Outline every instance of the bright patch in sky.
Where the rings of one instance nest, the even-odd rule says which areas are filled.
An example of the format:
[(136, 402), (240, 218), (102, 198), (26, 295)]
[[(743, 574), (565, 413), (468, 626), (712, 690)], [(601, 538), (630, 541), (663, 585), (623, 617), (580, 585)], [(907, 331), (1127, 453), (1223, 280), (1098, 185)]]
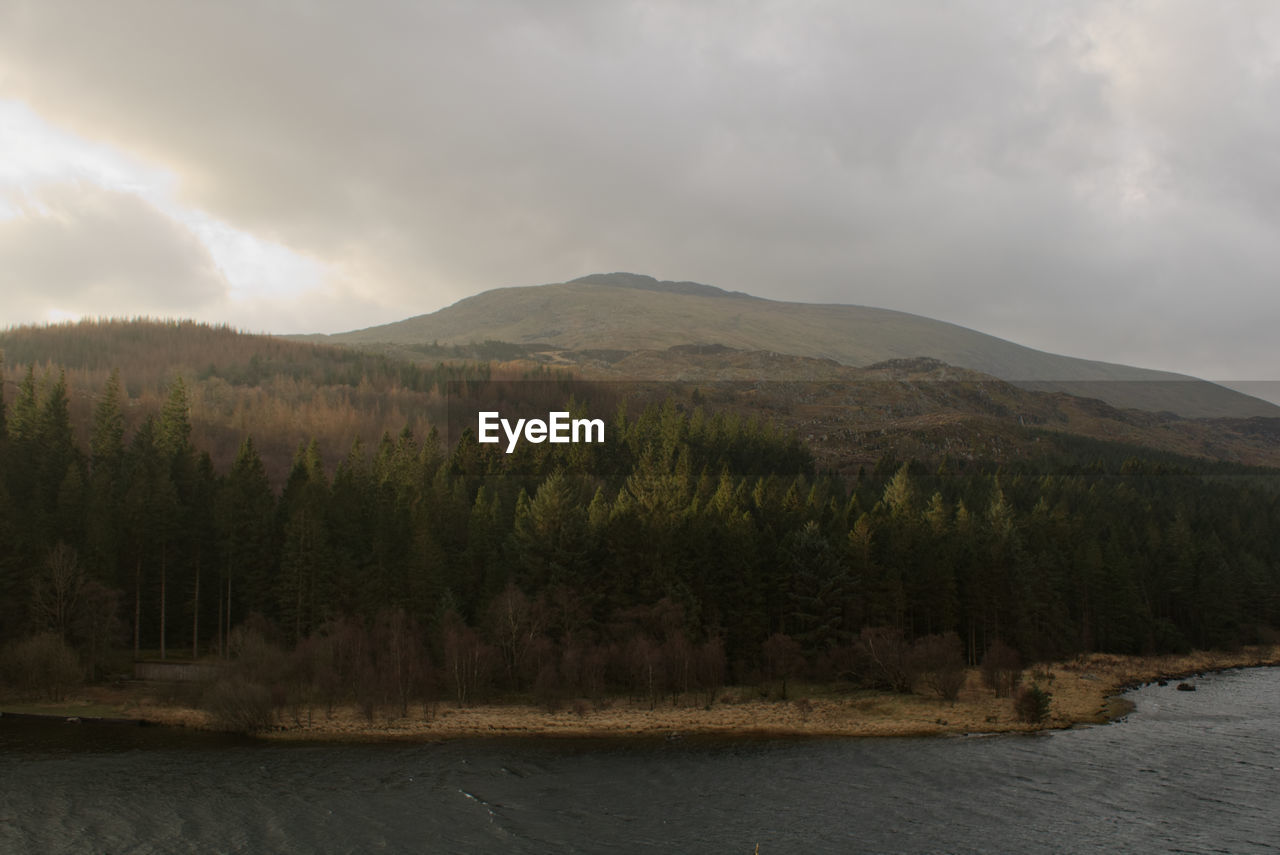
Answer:
[(30, 190), (42, 183), (84, 180), (107, 187), (134, 192), (170, 193), (173, 182), (172, 177), (154, 170), (109, 147), (84, 140), (62, 131), (45, 122), (23, 103), (0, 99), (0, 186), (7, 195), (13, 191)]
[[(51, 186), (92, 186), (134, 195), (188, 230), (206, 248), (227, 283), (227, 298), (234, 304), (296, 297), (322, 286), (328, 272), (323, 263), (240, 230), (200, 210), (185, 207), (176, 201), (179, 177), (107, 145), (82, 138), (51, 125), (23, 103), (0, 99), (0, 222), (22, 217), (58, 216), (42, 202), (42, 192)], [(49, 321), (78, 318), (82, 313), (51, 305), (44, 311)], [(130, 315), (148, 311), (148, 306), (119, 306), (120, 315)]]
[(83, 317), (79, 313), (67, 311), (57, 308), (50, 308), (47, 313), (47, 321), (54, 324), (66, 322), (74, 322), (78, 321)]

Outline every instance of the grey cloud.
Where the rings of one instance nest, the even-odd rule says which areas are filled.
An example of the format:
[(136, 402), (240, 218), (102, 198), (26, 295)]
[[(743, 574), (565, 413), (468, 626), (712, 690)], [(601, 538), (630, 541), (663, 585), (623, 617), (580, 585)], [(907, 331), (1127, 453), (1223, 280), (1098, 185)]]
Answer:
[(0, 222), (0, 288), (9, 296), (9, 310), (22, 303), (43, 315), (43, 310), (52, 307), (88, 314), (125, 315), (152, 313), (182, 314), (222, 298), (226, 284), (204, 246), (186, 228), (134, 195), (83, 184), (43, 186), (31, 196), (17, 201), (19, 215)]
[(305, 17), (263, 4), (157, 4), (139, 1), (61, 9), (57, 4), (20, 3), (0, 30), (9, 90), (55, 121), (122, 145), (176, 170), (185, 200), (239, 226), (340, 266), (352, 287), (389, 307), (386, 319), (430, 310), (481, 288), (559, 280), (599, 270), (627, 269), (785, 298), (869, 303), (941, 317), (1047, 349), (1229, 377), (1280, 355), (1251, 319), (1275, 316), (1270, 273), (1276, 269), (1277, 155), (1277, 15), (1270, 4), (964, 2), (939, 5), (879, 2), (737, 3), (432, 3), (316, 4)]

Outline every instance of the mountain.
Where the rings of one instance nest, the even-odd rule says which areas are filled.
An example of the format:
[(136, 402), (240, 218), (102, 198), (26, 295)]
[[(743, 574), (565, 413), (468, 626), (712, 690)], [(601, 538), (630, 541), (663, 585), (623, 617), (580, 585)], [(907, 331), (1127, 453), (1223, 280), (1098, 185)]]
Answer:
[(1171, 412), (1187, 417), (1280, 417), (1280, 407), (1231, 389), (1189, 376), (1047, 353), (953, 324), (903, 312), (853, 305), (779, 302), (692, 282), (671, 282), (631, 273), (595, 274), (560, 284), (495, 289), (467, 298), (439, 311), (380, 326), (328, 336), (307, 336), (309, 340), (348, 345), (457, 345), (494, 340), (527, 346), (531, 351), (655, 351), (683, 345), (720, 345), (740, 350), (772, 352), (830, 360), (849, 366), (863, 367), (890, 360), (924, 357), (991, 375), (1024, 388), (1096, 398), (1118, 407)]

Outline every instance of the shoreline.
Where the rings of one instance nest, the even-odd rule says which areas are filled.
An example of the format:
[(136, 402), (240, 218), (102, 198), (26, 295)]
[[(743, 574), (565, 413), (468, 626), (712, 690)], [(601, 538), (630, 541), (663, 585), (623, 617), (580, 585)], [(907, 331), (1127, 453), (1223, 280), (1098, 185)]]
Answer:
[[(653, 707), (618, 697), (598, 704), (572, 700), (555, 712), (528, 704), (491, 704), (460, 708), (447, 703), (411, 707), (408, 716), (377, 714), (372, 722), (352, 707), (336, 708), (330, 716), (321, 708), (280, 711), (276, 728), (252, 735), (262, 741), (304, 743), (436, 742), (471, 739), (665, 740), (730, 741), (880, 737), (969, 736), (1034, 732), (1108, 723), (1131, 713), (1135, 705), (1119, 696), (1128, 690), (1163, 680), (1176, 692), (1175, 681), (1187, 681), (1209, 672), (1280, 665), (1280, 645), (1225, 652), (1194, 652), (1186, 655), (1147, 657), (1090, 654), (1064, 662), (1037, 665), (1023, 671), (1023, 685), (1036, 684), (1052, 694), (1049, 718), (1039, 724), (1026, 724), (1015, 717), (1012, 698), (997, 698), (982, 685), (977, 669), (970, 669), (964, 689), (954, 705), (932, 696), (897, 694), (832, 685), (796, 684), (789, 700), (763, 699), (754, 687), (727, 687), (710, 708), (694, 695), (685, 695), (680, 706), (672, 706), (669, 698)], [(207, 713), (172, 701), (152, 699), (140, 688), (87, 687), (76, 700), (55, 704), (0, 702), (4, 716), (119, 725), (159, 725), (216, 731)]]

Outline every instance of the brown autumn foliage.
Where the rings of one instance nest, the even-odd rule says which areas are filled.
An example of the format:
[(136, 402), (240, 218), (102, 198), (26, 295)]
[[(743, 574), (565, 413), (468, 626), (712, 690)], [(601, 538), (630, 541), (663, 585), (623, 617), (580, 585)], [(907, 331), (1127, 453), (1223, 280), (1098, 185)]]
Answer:
[(912, 657), (914, 661), (914, 669), (922, 683), (941, 698), (954, 704), (967, 678), (963, 647), (956, 632), (919, 637), (912, 645)]
[(22, 694), (50, 701), (62, 701), (72, 689), (83, 681), (84, 672), (77, 654), (63, 638), (56, 633), (45, 632), (11, 643), (0, 656), (0, 670), (6, 681)]
[(780, 698), (787, 700), (787, 684), (789, 679), (799, 674), (804, 667), (805, 663), (800, 644), (786, 634), (774, 633), (762, 645), (762, 649), (765, 679), (780, 681)]
[(984, 685), (993, 691), (997, 697), (1011, 697), (1021, 681), (1022, 664), (1021, 658), (1017, 651), (998, 639), (991, 644), (983, 658), (981, 668)]
[(869, 665), (874, 682), (899, 693), (909, 693), (915, 681), (917, 665), (913, 659), (911, 644), (905, 639), (901, 630), (894, 627), (865, 627), (860, 634), (859, 647)]
[(444, 383), (461, 379), (520, 379), (537, 370), (528, 365), (451, 362), (413, 363), (380, 354), (241, 332), (229, 327), (185, 321), (145, 319), (110, 319), (14, 328), (0, 332), (0, 351), (4, 356), (1, 374), (9, 401), (30, 365), (45, 383), (65, 369), (70, 419), (79, 445), (87, 446), (95, 402), (115, 369), (124, 380), (123, 410), (126, 434), (131, 435), (148, 416), (158, 415), (174, 378), (181, 377), (187, 386), (193, 445), (209, 453), (218, 471), (228, 468), (246, 434), (253, 437), (274, 485), (282, 484), (299, 442), (314, 438), (323, 451), (325, 465), (334, 468), (357, 438), (369, 446), (385, 434), (398, 435), (406, 426), (421, 438), (444, 421)]

